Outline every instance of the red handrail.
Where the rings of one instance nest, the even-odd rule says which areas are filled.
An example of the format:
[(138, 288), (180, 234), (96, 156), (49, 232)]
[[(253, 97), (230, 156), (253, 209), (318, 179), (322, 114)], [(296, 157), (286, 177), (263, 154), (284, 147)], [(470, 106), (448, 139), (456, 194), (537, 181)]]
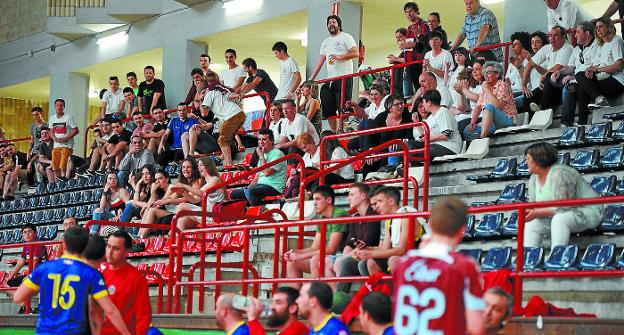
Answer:
[(1, 140), (0, 143), (10, 143), (19, 142), (30, 141), (31, 139), (31, 137), (20, 137), (22, 138), (7, 139)]
[[(494, 49), (499, 48), (504, 48), (504, 55), (503, 64), (504, 70), (506, 73), (509, 62), (509, 57), (510, 55), (509, 48), (512, 44), (512, 41), (507, 41), (505, 42), (488, 45), (475, 48), (475, 51), (485, 51)], [(500, 75), (504, 77), (504, 73)]]

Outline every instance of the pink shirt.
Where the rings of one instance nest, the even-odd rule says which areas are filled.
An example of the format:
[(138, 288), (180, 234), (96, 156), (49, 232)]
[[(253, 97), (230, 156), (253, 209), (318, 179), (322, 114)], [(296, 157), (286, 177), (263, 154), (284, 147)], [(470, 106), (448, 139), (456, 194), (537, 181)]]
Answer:
[[(518, 114), (512, 92), (510, 86), (506, 82), (502, 80), (498, 80), (491, 91), (496, 98), (500, 101), (500, 105), (499, 109), (501, 110), (511, 118), (515, 118)], [(480, 94), (479, 98), (477, 101), (477, 105), (484, 106), (489, 102), (487, 95), (484, 89)]]

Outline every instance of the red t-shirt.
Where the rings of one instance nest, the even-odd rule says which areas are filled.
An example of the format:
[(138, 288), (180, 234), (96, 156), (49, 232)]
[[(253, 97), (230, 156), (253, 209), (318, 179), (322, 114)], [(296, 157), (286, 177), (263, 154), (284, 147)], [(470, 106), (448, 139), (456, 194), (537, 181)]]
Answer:
[[(105, 283), (108, 288), (110, 298), (118, 309), (122, 317), (131, 334), (143, 335), (147, 334), (151, 321), (151, 306), (149, 298), (149, 291), (147, 282), (143, 274), (133, 266), (128, 264), (116, 270), (112, 270), (107, 262), (102, 271)], [(106, 335), (119, 334), (119, 333), (107, 317), (103, 325), (102, 335)]]
[(394, 274), (394, 328), (397, 333), (404, 334), (428, 333), (434, 331), (440, 331), (444, 334), (464, 334), (466, 330), (466, 324), (465, 311), (484, 309), (483, 294), (480, 278), (477, 266), (472, 259), (455, 252), (451, 252), (448, 246), (435, 243), (430, 243), (421, 249), (409, 251), (402, 259)]
[[(276, 332), (277, 335), (305, 335), (309, 334), (309, 328), (303, 323), (297, 320), (295, 320), (289, 327), (282, 332)], [(257, 335), (265, 335), (266, 333), (264, 329), (257, 319), (247, 322), (249, 328), (250, 334)]]

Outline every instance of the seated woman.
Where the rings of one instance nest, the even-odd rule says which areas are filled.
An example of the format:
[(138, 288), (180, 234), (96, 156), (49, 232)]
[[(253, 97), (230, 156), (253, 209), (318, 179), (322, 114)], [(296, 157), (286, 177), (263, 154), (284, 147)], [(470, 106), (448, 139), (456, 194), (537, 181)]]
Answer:
[[(106, 182), (100, 202), (99, 207), (93, 211), (93, 220), (105, 220), (115, 222), (120, 221), (121, 216), (121, 212), (125, 207), (126, 203), (130, 200), (130, 196), (126, 189), (121, 187), (115, 171), (109, 171), (106, 176)], [(112, 232), (118, 229), (116, 226), (105, 226), (102, 231), (102, 235), (107, 235), (106, 232)], [(90, 231), (91, 234), (98, 234), (100, 225), (92, 225)]]
[[(210, 157), (204, 157), (199, 159), (198, 166), (200, 176), (204, 179), (205, 183), (199, 188), (186, 184), (179, 184), (181, 191), (181, 195), (188, 199), (192, 199), (192, 201), (179, 204), (176, 211), (178, 213), (185, 210), (198, 211), (202, 211), (201, 202), (203, 193), (208, 189), (223, 182), (214, 162)], [(211, 212), (214, 204), (225, 200), (227, 193), (225, 187), (213, 191), (207, 196), (206, 211)], [(198, 225), (201, 221), (201, 217), (195, 216), (178, 217), (177, 226), (180, 230), (190, 229)], [(207, 222), (213, 222), (212, 217), (207, 217)]]
[[(153, 211), (156, 213), (152, 214), (153, 219), (158, 215), (162, 214), (162, 217), (169, 215), (161, 201), (168, 194), (170, 186), (170, 177), (167, 171), (162, 169), (155, 172), (155, 180), (153, 184), (151, 184), (150, 191), (150, 197), (145, 207), (141, 211), (141, 218), (145, 217), (148, 212)], [(151, 228), (139, 228), (138, 237), (142, 238), (146, 238), (151, 230)], [(155, 220), (147, 223), (156, 223)], [(142, 223), (147, 222), (142, 220)], [(163, 214), (159, 211), (165, 212)]]
[[(324, 154), (325, 158), (333, 161), (338, 160), (344, 160), (350, 158), (349, 154), (345, 150), (335, 138), (330, 140), (326, 140), (324, 144)], [(355, 174), (352, 163), (344, 166), (337, 171), (337, 175), (343, 179), (343, 181), (338, 180), (338, 183), (349, 183), (354, 181)], [(329, 129), (321, 134), (321, 139), (326, 136), (335, 135)], [(330, 185), (335, 183), (329, 183), (326, 176), (325, 182)], [(331, 167), (338, 163), (328, 165)], [(333, 176), (329, 178), (334, 178)]]
[[(160, 219), (164, 218), (174, 213), (178, 204), (185, 202), (196, 204), (199, 200), (187, 197), (182, 191), (185, 184), (199, 189), (205, 183), (204, 179), (199, 176), (199, 172), (196, 164), (193, 159), (187, 158), (182, 163), (182, 170), (179, 179), (179, 183), (175, 184), (168, 188), (162, 198), (152, 200), (153, 196), (150, 197), (150, 205), (146, 208), (142, 218), (142, 224), (154, 224)], [(143, 238), (147, 237), (151, 229), (147, 228), (140, 228), (139, 235)]]
[[(318, 134), (320, 134), (322, 130), (322, 120), (321, 105), (318, 98), (319, 94), (318, 85), (312, 81), (305, 81), (302, 85), (300, 89), (296, 91), (297, 95), (297, 112), (307, 117), (309, 121), (313, 124)], [(303, 101), (300, 100), (303, 96)]]
[(597, 59), (599, 63), (589, 67), (586, 71), (577, 73), (575, 77), (579, 85), (577, 103), (580, 115), (579, 120), (583, 117), (586, 121), (590, 108), (608, 107), (609, 104), (605, 97), (618, 95), (624, 92), (624, 43), (621, 37), (615, 34), (615, 28), (613, 22), (608, 18), (598, 18), (596, 21), (596, 28), (595, 32), (599, 55)]
[[(347, 102), (347, 107), (353, 108), (355, 115), (361, 120), (358, 124), (358, 130), (363, 130), (367, 129), (378, 115), (385, 110), (386, 93), (382, 85), (372, 84), (368, 92), (366, 99), (371, 103), (365, 108), (354, 102)], [(350, 151), (355, 154), (362, 151), (365, 145), (364, 137), (360, 136), (349, 140), (348, 146)]]
[[(141, 213), (148, 204), (151, 194), (151, 187), (154, 182), (155, 169), (150, 163), (141, 169), (141, 178), (135, 182), (132, 186), (134, 190), (134, 194), (133, 199), (128, 202), (121, 216), (120, 221), (123, 222), (129, 222), (134, 218), (141, 219)], [(138, 228), (132, 228), (131, 231), (132, 235), (136, 235), (138, 231)]]
[[(461, 152), (462, 144), (462, 140), (457, 128), (457, 123), (455, 119), (448, 108), (440, 106), (441, 96), (437, 90), (432, 90), (425, 92), (422, 98), (422, 105), (425, 112), (430, 115), (423, 121), (429, 126), (430, 136), (430, 161), (437, 157), (447, 155), (458, 154)], [(410, 141), (410, 147), (422, 148), (424, 144), (422, 137), (424, 131), (419, 127), (414, 127), (414, 135), (415, 141)]]
[[(566, 165), (557, 164), (558, 155), (557, 150), (552, 144), (543, 142), (533, 144), (526, 148), (525, 153), (529, 170), (531, 176), (528, 183), (529, 197), (530, 202), (548, 201), (568, 199), (593, 198), (598, 196), (577, 170)], [(568, 245), (571, 232), (579, 232), (597, 227), (602, 221), (603, 206), (600, 204), (592, 205), (565, 207), (541, 208), (527, 210), (526, 218), (527, 222), (524, 233), (524, 247), (542, 247), (542, 238), (550, 232), (551, 238), (551, 247), (562, 245)]]
[[(485, 81), (481, 86), (483, 90), (480, 95), (475, 108), (472, 113), (472, 117), (470, 123), (464, 130), (464, 135), (467, 141), (479, 138), (485, 138), (497, 129), (513, 126), (517, 124), (517, 112), (514, 99), (509, 84), (502, 79), (503, 73), (503, 69), (500, 63), (489, 61), (485, 63), (484, 72)], [(477, 124), (479, 116), (482, 118), (481, 123)]]

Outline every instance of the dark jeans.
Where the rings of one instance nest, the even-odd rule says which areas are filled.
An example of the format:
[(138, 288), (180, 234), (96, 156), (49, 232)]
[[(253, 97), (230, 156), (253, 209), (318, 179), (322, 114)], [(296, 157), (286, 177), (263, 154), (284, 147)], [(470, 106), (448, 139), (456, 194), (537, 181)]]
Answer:
[(178, 162), (183, 160), (184, 158), (182, 149), (172, 149), (168, 150), (164, 150), (159, 156), (158, 154), (157, 163), (162, 166), (165, 166), (174, 161)]
[(257, 184), (244, 188), (240, 188), (233, 191), (230, 195), (230, 199), (246, 199), (251, 206), (257, 206), (263, 204), (262, 199), (267, 196), (274, 196), (281, 195), (281, 193), (271, 186), (264, 184)]
[(422, 65), (420, 64), (416, 64), (408, 66), (405, 69), (405, 78), (410, 84), (413, 88), (414, 92), (415, 92), (420, 88), (419, 79), (419, 78), (422, 73)]
[(200, 131), (195, 148), (195, 152), (196, 151), (201, 154), (205, 154), (220, 151), (220, 148), (218, 144), (216, 139), (210, 134), (205, 131)]
[[(431, 162), (435, 157), (439, 157), (447, 155), (451, 155), (458, 154), (441, 145), (434, 143), (430, 143), (429, 151), (430, 157)], [(424, 147), (424, 142), (420, 141), (409, 140), (408, 145), (409, 149), (418, 149)], [(419, 153), (415, 154), (416, 157), (423, 157), (423, 155)]]
[[(554, 85), (551, 81), (551, 77), (552, 73), (548, 73), (544, 81), (544, 86), (542, 91), (542, 95), (539, 103), (542, 109), (550, 109), (548, 108), (554, 109), (561, 104), (562, 90), (564, 86)], [(558, 79), (561, 80), (561, 78)]]
[[(299, 196), (300, 177), (300, 173), (297, 173), (292, 179), (289, 187), (285, 191), (285, 197), (290, 198)], [(349, 183), (355, 181), (346, 179), (339, 175), (334, 173), (330, 173), (324, 176), (324, 185), (329, 185)], [(319, 181), (317, 180), (313, 182), (306, 185), (306, 190), (311, 191), (319, 185)], [(318, 171), (317, 169), (311, 168), (305, 168), (306, 175), (309, 175)]]
[[(320, 97), (322, 108), (322, 113), (324, 118), (335, 116), (337, 115), (337, 111), (344, 107), (340, 105), (341, 101), (342, 84), (340, 79), (338, 80), (323, 84), (320, 91)], [(353, 82), (352, 78), (345, 79), (345, 97), (344, 101), (350, 101), (352, 93)]]
[(593, 103), (598, 96), (612, 96), (620, 94), (624, 91), (624, 87), (622, 84), (612, 77), (599, 81), (595, 77), (590, 79), (586, 77), (584, 72), (580, 72), (575, 75), (578, 84), (577, 95), (577, 102), (579, 113), (579, 124), (587, 124), (589, 112), (588, 104)]
[[(563, 88), (562, 93), (562, 102), (561, 123), (567, 126), (572, 126), (574, 123), (575, 114), (576, 110), (577, 93), (578, 85), (575, 83), (569, 83)], [(588, 120), (585, 118), (585, 122)]]

